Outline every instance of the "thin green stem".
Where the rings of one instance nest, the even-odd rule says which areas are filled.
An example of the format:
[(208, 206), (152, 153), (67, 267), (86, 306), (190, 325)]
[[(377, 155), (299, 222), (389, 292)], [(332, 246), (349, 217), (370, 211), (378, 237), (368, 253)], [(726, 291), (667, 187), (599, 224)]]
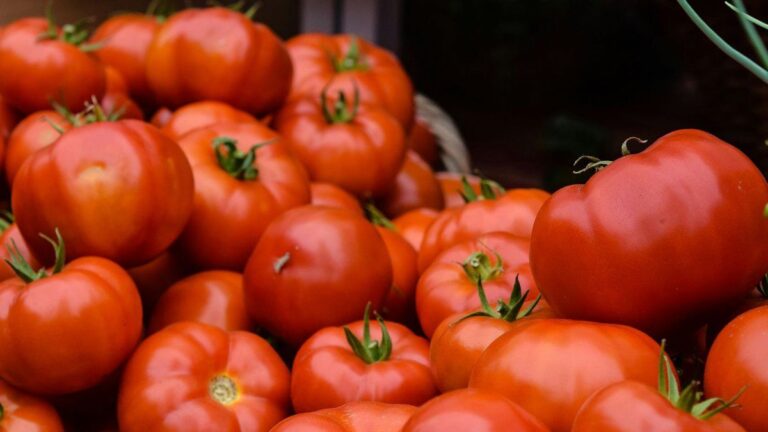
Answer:
[(747, 18), (747, 12), (743, 0), (733, 0), (738, 11), (737, 15), (738, 15), (741, 23), (749, 39), (762, 63), (764, 68), (768, 68), (768, 51), (765, 46), (753, 23)]
[(370, 313), (371, 303), (369, 302), (366, 306), (363, 319), (363, 334), (362, 341), (346, 326), (343, 327), (347, 341), (355, 354), (367, 364), (389, 360), (392, 350), (392, 343), (391, 338), (383, 319), (377, 312), (376, 318), (382, 333), (382, 337), (380, 341), (372, 340), (370, 333)]
[[(744, 13), (743, 16), (748, 20), (754, 24), (764, 29), (768, 30), (768, 23), (762, 21), (748, 14)], [(727, 7), (737, 13), (740, 13), (739, 9), (731, 3), (730, 3), (726, 1), (725, 3)]]
[(367, 203), (365, 206), (365, 211), (368, 218), (374, 225), (382, 227), (388, 229), (392, 231), (397, 231), (395, 224), (388, 218), (372, 203)]

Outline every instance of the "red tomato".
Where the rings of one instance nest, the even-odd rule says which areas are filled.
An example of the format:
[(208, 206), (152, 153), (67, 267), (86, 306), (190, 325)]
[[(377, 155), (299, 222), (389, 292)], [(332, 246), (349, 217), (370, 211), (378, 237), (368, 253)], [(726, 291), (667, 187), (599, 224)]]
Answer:
[(65, 265), (64, 244), (57, 230), (57, 241), (49, 240), (55, 245), (56, 255), (55, 265), (51, 271), (33, 269), (18, 256), (13, 262), (19, 277), (0, 282), (0, 360), (0, 377), (14, 386), (34, 393), (52, 395), (70, 393), (95, 386), (118, 368), (133, 350), (141, 335), (142, 321), (141, 301), (135, 285), (126, 271), (113, 262), (99, 257), (84, 257), (76, 259)]
[(155, 112), (150, 120), (150, 123), (157, 127), (162, 129), (166, 126), (173, 116), (174, 112), (167, 108), (161, 107)]
[(390, 217), (397, 217), (411, 210), (419, 208), (431, 208), (440, 211), (443, 207), (443, 193), (433, 171), (427, 163), (423, 161), (419, 155), (413, 151), (409, 150), (402, 166), (396, 177), (392, 187), (380, 200), (383, 211)]
[(11, 259), (11, 251), (17, 251), (32, 268), (37, 268), (42, 267), (30, 252), (28, 247), (19, 230), (17, 225), (11, 220), (0, 217), (0, 251), (0, 281), (16, 277), (15, 273), (5, 260)]
[[(222, 123), (258, 123), (257, 119), (246, 112), (236, 109), (225, 103), (214, 101), (203, 101), (189, 104), (182, 107), (173, 112), (166, 120), (157, 120), (163, 124), (158, 124), (167, 135), (176, 140), (178, 140), (187, 133), (194, 130)], [(164, 114), (161, 109), (158, 113)]]
[(261, 123), (222, 123), (191, 132), (178, 142), (191, 164), (195, 186), (195, 201), (191, 217), (180, 237), (177, 244), (184, 255), (196, 266), (208, 269), (226, 269), (242, 271), (253, 249), (269, 223), (286, 210), (308, 203), (310, 198), (309, 182), (302, 167), (276, 133)]
[(184, 322), (174, 324), (149, 337), (137, 349), (126, 366), (119, 394), (118, 415), (121, 432), (143, 432), (153, 430), (193, 432), (213, 431), (232, 432), (248, 431), (266, 432), (288, 414), (290, 373), (280, 357), (266, 341), (254, 334), (242, 331), (228, 332), (202, 323)]
[(706, 395), (726, 396), (736, 394), (746, 385), (746, 389), (738, 400), (739, 408), (728, 411), (728, 415), (750, 431), (768, 430), (768, 419), (765, 414), (765, 409), (768, 404), (768, 369), (764, 366), (768, 352), (768, 306), (762, 306), (744, 313), (733, 320), (721, 331), (711, 348), (706, 363), (704, 381)]
[(536, 319), (520, 324), (494, 341), (479, 358), (470, 376), (469, 387), (497, 391), (520, 405), (545, 423), (554, 432), (568, 432), (579, 408), (592, 393), (612, 383), (632, 379), (651, 385), (657, 384), (659, 345), (642, 332), (626, 326), (556, 319)]
[(120, 119), (132, 119), (143, 120), (144, 114), (137, 104), (128, 96), (128, 89), (125, 79), (117, 70), (110, 66), (106, 66), (106, 91), (100, 102), (100, 106), (107, 117), (115, 120)]
[(23, 163), (30, 155), (41, 149), (50, 145), (60, 138), (62, 134), (75, 126), (68, 119), (55, 111), (48, 110), (37, 112), (29, 115), (18, 124), (9, 137), (5, 161), (5, 170), (8, 183), (12, 186), (17, 172)]
[(315, 205), (332, 207), (350, 210), (356, 214), (363, 215), (363, 210), (358, 200), (354, 196), (337, 186), (330, 183), (313, 182), (310, 184), (311, 200), (311, 204)]
[(24, 18), (7, 25), (0, 36), (0, 92), (7, 103), (25, 113), (48, 109), (52, 101), (57, 102), (74, 112), (78, 111), (94, 96), (101, 98), (105, 90), (105, 73), (103, 65), (78, 46), (83, 41), (75, 26), (65, 26), (63, 31), (44, 18)]
[(436, 136), (432, 132), (428, 123), (423, 119), (417, 116), (408, 134), (407, 139), (408, 148), (416, 152), (428, 165), (434, 165), (438, 160), (439, 152), (439, 148)]
[(462, 194), (464, 187), (462, 183), (462, 178), (465, 178), (475, 194), (480, 195), (481, 191), (480, 186), (481, 178), (473, 175), (464, 174), (449, 172), (437, 172), (435, 175), (443, 192), (445, 204), (445, 208), (453, 208), (465, 206), (466, 202)]
[(432, 432), (455, 431), (492, 432), (504, 432), (508, 431), (523, 432), (548, 432), (549, 430), (544, 424), (517, 404), (497, 393), (478, 389), (465, 389), (444, 394), (433, 399), (417, 410), (403, 428), (401, 432)]
[(150, 46), (146, 58), (147, 78), (160, 103), (173, 108), (192, 102), (204, 100), (217, 100), (255, 114), (267, 113), (279, 107), (288, 95), (293, 69), (288, 53), (279, 38), (265, 25), (254, 23), (243, 14), (223, 7), (213, 7), (206, 9), (188, 9), (175, 14), (161, 27)]
[(54, 408), (44, 400), (21, 392), (17, 390), (0, 380), (0, 431), (5, 432), (63, 432), (64, 428), (58, 414)]
[(149, 327), (149, 332), (154, 333), (174, 323), (184, 321), (195, 321), (215, 326), (228, 331), (240, 330), (249, 331), (253, 326), (245, 309), (242, 274), (228, 271), (208, 271), (195, 274), (179, 281), (172, 285), (160, 298), (155, 307)]
[(322, 327), (346, 324), (355, 319), (370, 301), (376, 309), (380, 306), (390, 289), (392, 282), (392, 266), (384, 243), (374, 227), (363, 218), (349, 211), (327, 207), (306, 206), (288, 211), (277, 218), (269, 225), (256, 246), (246, 267), (244, 277), (246, 304), (250, 315), (257, 324), (295, 347)]
[(297, 100), (283, 107), (276, 117), (275, 124), (278, 131), (285, 136), (297, 156), (305, 166), (313, 180), (332, 183), (360, 197), (368, 198), (386, 193), (392, 185), (402, 164), (405, 153), (405, 145), (402, 127), (390, 114), (378, 107), (359, 105), (353, 101), (350, 107), (343, 95), (333, 105), (333, 111), (329, 108), (323, 91), (321, 98), (317, 92), (313, 97)]
[[(134, 120), (90, 124), (70, 130), (55, 143), (31, 155), (19, 171), (14, 182), (12, 202), (18, 225), (31, 250), (43, 263), (51, 261), (46, 241), (38, 237), (38, 233), (52, 233), (57, 226), (67, 241), (68, 252), (73, 257), (92, 255), (105, 257), (127, 266), (145, 263), (161, 254), (181, 232), (192, 210), (193, 186), (192, 172), (182, 150), (151, 125)], [(40, 181), (57, 187), (39, 188)]]
[(393, 322), (384, 323), (380, 316), (371, 330), (369, 323), (369, 307), (366, 307), (363, 321), (358, 321), (343, 327), (327, 327), (317, 332), (301, 346), (293, 362), (291, 389), (293, 407), (298, 413), (336, 407), (348, 402), (364, 400), (419, 405), (427, 401), (437, 393), (429, 366), (427, 341), (413, 334), (408, 328)]
[(482, 306), (477, 289), (478, 279), (483, 284), (489, 303), (494, 304), (499, 300), (509, 298), (518, 277), (524, 292), (528, 292), (528, 299), (534, 299), (539, 293), (531, 273), (528, 257), (529, 240), (504, 232), (494, 232), (458, 244), (441, 253), (421, 275), (416, 290), (416, 308), (421, 326), (426, 336), (431, 337), (438, 326), (444, 319), (454, 314), (472, 311)]
[(554, 311), (564, 317), (627, 324), (655, 335), (669, 335), (695, 329), (718, 310), (744, 298), (768, 269), (768, 220), (762, 216), (768, 197), (768, 185), (759, 169), (739, 150), (703, 131), (679, 130), (662, 137), (643, 152), (622, 157), (597, 173), (584, 185), (567, 186), (556, 193), (542, 209), (534, 227), (531, 244), (531, 264), (539, 287)]
[(145, 317), (149, 317), (156, 303), (165, 290), (188, 274), (188, 266), (177, 254), (170, 251), (166, 251), (155, 259), (143, 265), (127, 269), (132, 278), (136, 284), (142, 299), (145, 315)]
[(289, 101), (307, 97), (316, 98), (327, 86), (332, 95), (343, 90), (351, 101), (356, 87), (360, 94), (361, 102), (382, 107), (398, 120), (407, 131), (414, 119), (414, 108), (413, 89), (409, 78), (394, 55), (385, 50), (354, 36), (345, 35), (302, 34), (289, 40), (286, 45), (294, 66), (293, 82), (290, 89)]
[(3, 99), (2, 95), (0, 95), (0, 136), (5, 138), (9, 136), (11, 132), (16, 125), (18, 121), (18, 117), (16, 113), (10, 105)]
[(370, 401), (359, 401), (357, 402), (350, 402), (338, 407), (295, 415), (284, 420), (274, 427), (270, 432), (293, 432), (297, 431), (326, 432), (401, 432), (402, 427), (416, 410), (415, 406), (400, 404), (392, 404)]
[(439, 213), (435, 210), (424, 208), (420, 208), (407, 212), (393, 220), (394, 225), (396, 226), (398, 231), (414, 248), (418, 253), (425, 233), (430, 224), (438, 217)]

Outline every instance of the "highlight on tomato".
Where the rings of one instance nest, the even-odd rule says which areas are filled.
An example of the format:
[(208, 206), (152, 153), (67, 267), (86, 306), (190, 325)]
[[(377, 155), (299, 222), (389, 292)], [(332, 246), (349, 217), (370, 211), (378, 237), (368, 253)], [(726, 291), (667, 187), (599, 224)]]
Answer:
[(393, 218), (412, 210), (419, 208), (431, 208), (437, 210), (442, 210), (444, 206), (443, 193), (432, 169), (415, 151), (408, 150), (402, 165), (394, 180), (393, 184), (389, 191), (379, 200), (379, 204), (386, 215)]
[(225, 103), (212, 100), (189, 103), (179, 108), (168, 115), (167, 119), (164, 119), (161, 126), (161, 130), (174, 140), (178, 140), (191, 131), (222, 123), (256, 123), (259, 121), (247, 112), (239, 110)]
[(402, 428), (417, 408), (411, 405), (399, 404), (393, 404), (371, 401), (357, 401), (347, 403), (338, 407), (297, 414), (286, 419), (275, 426), (270, 432), (291, 432), (299, 430), (310, 430), (320, 432), (401, 432)]
[(439, 213), (433, 209), (423, 208), (419, 208), (405, 213), (393, 219), (393, 223), (397, 228), (400, 233), (414, 248), (418, 253), (425, 233), (430, 224), (436, 219)]
[(17, 390), (0, 379), (0, 430), (7, 432), (40, 431), (49, 432), (63, 432), (64, 428), (58, 413), (49, 403), (42, 399)]

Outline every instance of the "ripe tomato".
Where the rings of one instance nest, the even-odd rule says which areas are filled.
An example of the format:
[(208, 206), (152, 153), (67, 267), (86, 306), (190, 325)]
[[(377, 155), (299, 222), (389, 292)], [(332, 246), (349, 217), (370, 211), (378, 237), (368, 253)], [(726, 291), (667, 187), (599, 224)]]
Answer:
[(768, 419), (765, 414), (765, 409), (768, 404), (768, 371), (765, 367), (765, 361), (768, 351), (768, 306), (762, 306), (748, 311), (732, 320), (720, 333), (711, 347), (706, 363), (704, 381), (706, 395), (712, 396), (726, 396), (738, 393), (746, 385), (746, 389), (738, 400), (739, 409), (728, 410), (728, 415), (750, 431), (768, 430)]
[(417, 116), (414, 121), (407, 137), (407, 145), (409, 149), (415, 152), (429, 165), (434, 165), (438, 160), (439, 147), (436, 136), (432, 132), (428, 123), (423, 119)]
[(0, 282), (12, 278), (16, 275), (12, 268), (5, 260), (11, 259), (11, 251), (16, 250), (32, 268), (37, 268), (42, 267), (30, 252), (29, 249), (12, 217), (4, 218), (0, 216)]
[(355, 197), (339, 187), (330, 183), (312, 182), (310, 185), (311, 203), (312, 205), (332, 207), (349, 210), (360, 215), (364, 215), (363, 210), (359, 202)]
[(182, 136), (191, 131), (221, 123), (258, 123), (257, 119), (246, 112), (236, 109), (225, 103), (214, 101), (203, 101), (189, 104), (181, 107), (172, 113), (167, 119), (162, 121), (162, 125), (157, 125), (169, 136), (175, 140), (179, 140)]
[(192, 168), (195, 186), (195, 201), (191, 216), (177, 243), (178, 249), (196, 266), (207, 269), (226, 269), (242, 271), (253, 249), (269, 223), (286, 210), (308, 203), (310, 198), (309, 182), (302, 167), (275, 132), (258, 122), (250, 123), (221, 123), (191, 132), (179, 141), (179, 145), (186, 155)]
[(540, 289), (555, 313), (570, 318), (627, 324), (655, 335), (669, 335), (695, 329), (720, 308), (733, 304), (745, 297), (768, 269), (768, 219), (763, 217), (763, 208), (768, 200), (768, 185), (759, 169), (739, 150), (703, 131), (680, 130), (665, 135), (643, 152), (622, 157), (595, 174), (585, 185), (572, 185), (559, 190), (542, 209), (534, 227), (531, 244), (531, 264)]
[(479, 358), (470, 376), (469, 387), (497, 391), (520, 405), (545, 423), (554, 432), (568, 432), (579, 408), (592, 393), (612, 383), (632, 379), (651, 385), (657, 384), (659, 345), (642, 332), (626, 326), (557, 319), (536, 319), (520, 324), (494, 341)]
[(438, 217), (439, 213), (435, 210), (424, 208), (419, 208), (405, 213), (392, 220), (398, 231), (414, 248), (418, 253), (425, 233), (430, 224)]
[(141, 301), (135, 285), (126, 271), (113, 262), (99, 257), (84, 257), (76, 259), (65, 265), (64, 243), (57, 230), (57, 241), (50, 240), (56, 251), (55, 265), (51, 271), (34, 269), (18, 255), (13, 260), (18, 277), (0, 282), (0, 364), (0, 378), (17, 387), (38, 394), (54, 395), (74, 392), (94, 386), (117, 369), (130, 354), (140, 337), (142, 325)]
[[(192, 210), (193, 186), (192, 172), (182, 150), (153, 126), (136, 120), (88, 124), (69, 131), (54, 144), (34, 153), (19, 170), (14, 181), (12, 203), (18, 225), (31, 250), (43, 262), (52, 262), (46, 241), (38, 237), (38, 233), (52, 233), (57, 226), (67, 241), (68, 251), (72, 257), (92, 255), (105, 257), (127, 266), (145, 263), (161, 254), (181, 232)], [(39, 188), (40, 181), (57, 187)]]
[(110, 66), (105, 66), (106, 76), (106, 91), (100, 102), (100, 107), (107, 118), (112, 120), (125, 119), (132, 119), (143, 120), (144, 114), (137, 104), (128, 96), (127, 89), (127, 85), (124, 79), (117, 70)]
[(316, 331), (327, 326), (341, 325), (357, 318), (368, 302), (373, 302), (373, 308), (379, 308), (391, 288), (392, 278), (392, 267), (385, 245), (374, 227), (363, 218), (349, 211), (327, 207), (306, 206), (291, 210), (277, 217), (267, 228), (256, 246), (246, 267), (244, 277), (246, 304), (250, 315), (256, 323), (293, 346), (297, 346)]
[(376, 324), (370, 329), (368, 305), (365, 310), (363, 321), (358, 321), (343, 327), (327, 327), (317, 332), (302, 345), (293, 362), (291, 389), (293, 408), (299, 413), (340, 406), (348, 402), (365, 400), (416, 405), (424, 403), (437, 393), (429, 366), (427, 341), (413, 334), (408, 328), (393, 322), (386, 323), (379, 317)]
[(458, 244), (444, 251), (433, 262), (421, 275), (416, 290), (416, 308), (421, 326), (426, 336), (431, 337), (438, 326), (444, 319), (454, 314), (472, 311), (481, 306), (477, 285), (481, 281), (490, 304), (495, 304), (498, 300), (507, 299), (512, 292), (518, 277), (524, 292), (528, 292), (528, 299), (534, 299), (539, 293), (531, 273), (528, 257), (529, 240), (504, 232), (494, 232)]
[(289, 40), (286, 45), (294, 66), (293, 81), (290, 90), (289, 101), (305, 98), (316, 98), (327, 86), (332, 95), (344, 90), (349, 101), (357, 87), (362, 103), (379, 106), (389, 112), (407, 131), (414, 120), (414, 97), (412, 84), (396, 57), (389, 52), (354, 36), (344, 35), (302, 34)]
[(481, 178), (473, 175), (455, 173), (451, 172), (438, 172), (435, 175), (442, 189), (444, 198), (445, 208), (453, 208), (465, 206), (466, 202), (462, 194), (464, 187), (461, 179), (465, 178), (473, 192), (478, 195), (482, 193), (480, 188)]
[(274, 349), (265, 340), (254, 334), (241, 331), (228, 332), (205, 324), (183, 321), (170, 326), (149, 337), (138, 347), (125, 368), (119, 393), (118, 412), (120, 432), (143, 432), (151, 430), (178, 431), (266, 432), (288, 414), (290, 372)]
[(7, 103), (25, 113), (48, 109), (52, 101), (57, 102), (72, 111), (79, 111), (94, 96), (100, 99), (104, 94), (106, 83), (104, 67), (94, 58), (82, 49), (82, 44), (85, 34), (76, 26), (64, 26), (64, 31), (48, 20), (41, 18), (23, 18), (6, 26), (0, 36), (0, 92)]
[(350, 105), (342, 94), (330, 110), (324, 92), (320, 98), (317, 93), (312, 97), (297, 100), (286, 105), (278, 114), (275, 120), (276, 128), (288, 141), (294, 152), (306, 167), (312, 180), (333, 183), (360, 197), (368, 198), (386, 193), (392, 185), (402, 164), (405, 153), (403, 129), (393, 117), (379, 107), (359, 105), (356, 100)]
[(16, 113), (12, 107), (3, 99), (2, 95), (0, 95), (0, 137), (7, 138), (10, 134), (13, 129), (16, 125), (18, 121), (18, 117)]
[(142, 299), (142, 302), (146, 318), (149, 318), (153, 309), (159, 298), (170, 286), (181, 279), (189, 273), (188, 265), (178, 254), (171, 251), (167, 251), (146, 264), (127, 269), (132, 278), (136, 284)]
[(544, 424), (520, 406), (498, 393), (479, 389), (466, 389), (446, 393), (431, 400), (417, 410), (403, 428), (401, 432), (426, 432), (453, 431), (504, 432), (508, 431), (523, 432), (548, 432), (549, 430)]
[(150, 120), (150, 123), (157, 127), (163, 129), (170, 120), (174, 113), (174, 112), (167, 108), (161, 107), (154, 113)]
[(46, 401), (19, 391), (0, 380), (0, 430), (4, 432), (63, 432), (64, 430), (60, 417), (54, 408)]
[(396, 176), (392, 187), (380, 200), (381, 209), (390, 217), (396, 217), (409, 211), (419, 208), (431, 208), (440, 211), (443, 207), (443, 195), (438, 181), (429, 165), (421, 159), (419, 155), (410, 149), (406, 154), (402, 167)]
[(175, 14), (164, 23), (151, 43), (146, 57), (147, 79), (159, 102), (173, 108), (192, 102), (204, 100), (217, 100), (254, 114), (268, 113), (281, 105), (288, 94), (292, 76), (291, 59), (279, 38), (265, 25), (253, 22), (243, 14), (223, 7), (213, 7), (205, 9), (188, 9)]
[(30, 155), (43, 148), (48, 146), (60, 138), (63, 133), (74, 127), (70, 119), (53, 110), (37, 111), (26, 117), (16, 126), (8, 139), (6, 155), (4, 163), (6, 175), (9, 185), (13, 185), (16, 174), (23, 163)]
[(270, 432), (289, 432), (302, 431), (325, 432), (401, 432), (402, 427), (416, 410), (415, 406), (400, 404), (392, 404), (370, 401), (348, 402), (342, 406), (305, 413), (295, 415), (284, 420), (274, 427)]
[(242, 275), (236, 272), (215, 270), (198, 273), (183, 279), (170, 286), (160, 298), (155, 307), (149, 327), (149, 332), (154, 333), (174, 323), (184, 321), (193, 321), (211, 325), (228, 331), (241, 330), (247, 331), (253, 328), (245, 308)]

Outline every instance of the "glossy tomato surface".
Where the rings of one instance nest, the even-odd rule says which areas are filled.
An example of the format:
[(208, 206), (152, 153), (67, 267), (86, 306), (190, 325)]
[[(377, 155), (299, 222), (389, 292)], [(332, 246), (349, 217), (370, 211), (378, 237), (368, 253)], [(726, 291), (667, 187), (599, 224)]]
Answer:
[(393, 218), (418, 208), (430, 208), (441, 211), (444, 205), (443, 198), (443, 193), (432, 169), (416, 152), (409, 150), (406, 154), (402, 167), (396, 176), (392, 187), (380, 200), (382, 212)]
[(225, 103), (216, 101), (201, 101), (185, 105), (172, 112), (162, 123), (162, 131), (172, 138), (178, 140), (185, 134), (194, 130), (211, 126), (221, 123), (255, 123), (259, 121), (256, 118), (246, 112), (237, 109)]
[(295, 415), (284, 420), (273, 428), (270, 432), (292, 432), (296, 431), (317, 432), (400, 432), (404, 424), (416, 410), (415, 406), (400, 404), (389, 404), (381, 402), (367, 401), (350, 402), (338, 407), (309, 412)]
[(0, 431), (5, 432), (63, 432), (64, 430), (60, 417), (54, 408), (48, 403), (42, 399), (20, 392), (1, 380), (0, 381), (0, 426)]

